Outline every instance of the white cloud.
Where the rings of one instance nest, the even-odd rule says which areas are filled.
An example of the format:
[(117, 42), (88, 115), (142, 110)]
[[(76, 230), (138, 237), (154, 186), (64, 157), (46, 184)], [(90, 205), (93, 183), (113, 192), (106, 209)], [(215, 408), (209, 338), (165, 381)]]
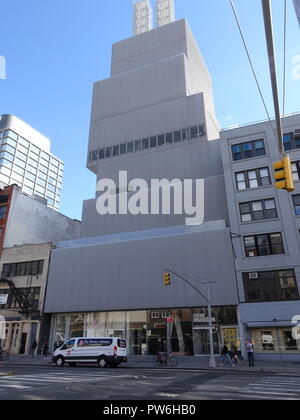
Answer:
[(2, 56), (0, 56), (0, 79), (6, 79), (6, 61), (4, 57)]
[(229, 115), (225, 117), (226, 121), (234, 121), (235, 119), (236, 118), (232, 115)]

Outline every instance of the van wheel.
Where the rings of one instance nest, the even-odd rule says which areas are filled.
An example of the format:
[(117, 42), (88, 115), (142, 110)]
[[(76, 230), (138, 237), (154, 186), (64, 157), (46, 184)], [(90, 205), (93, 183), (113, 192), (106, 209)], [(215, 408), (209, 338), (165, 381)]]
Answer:
[(65, 362), (64, 358), (60, 356), (60, 358), (59, 356), (56, 360), (56, 366), (59, 367), (63, 367), (65, 363)]
[(105, 357), (106, 356), (100, 356), (97, 362), (97, 366), (100, 368), (105, 368), (107, 365), (107, 361)]

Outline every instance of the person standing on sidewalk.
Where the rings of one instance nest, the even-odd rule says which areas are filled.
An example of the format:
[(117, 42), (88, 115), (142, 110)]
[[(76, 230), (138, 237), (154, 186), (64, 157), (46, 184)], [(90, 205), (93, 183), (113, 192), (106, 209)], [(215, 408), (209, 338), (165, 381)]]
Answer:
[(248, 352), (249, 367), (254, 367), (254, 347), (252, 341), (249, 339), (247, 339), (246, 344), (247, 354)]
[(35, 354), (37, 347), (37, 342), (35, 338), (34, 340), (31, 347), (31, 353), (32, 359), (35, 355)]

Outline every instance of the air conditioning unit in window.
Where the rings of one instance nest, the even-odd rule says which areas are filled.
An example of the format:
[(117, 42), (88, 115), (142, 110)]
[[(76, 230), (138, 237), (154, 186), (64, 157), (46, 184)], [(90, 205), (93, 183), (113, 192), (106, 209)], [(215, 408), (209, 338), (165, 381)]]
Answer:
[(249, 273), (249, 279), (254, 280), (254, 279), (258, 279), (258, 273)]

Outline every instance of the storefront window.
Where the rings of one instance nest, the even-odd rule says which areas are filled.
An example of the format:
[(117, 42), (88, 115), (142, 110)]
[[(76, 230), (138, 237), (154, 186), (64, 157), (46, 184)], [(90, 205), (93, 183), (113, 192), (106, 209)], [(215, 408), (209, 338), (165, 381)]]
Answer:
[(169, 315), (169, 312), (165, 310), (157, 310), (153, 311), (147, 311), (147, 339), (148, 355), (155, 355), (160, 349), (160, 343), (162, 339), (166, 339), (167, 335), (167, 319)]
[[(79, 337), (115, 337), (127, 339), (129, 355), (153, 355), (160, 351), (162, 341), (167, 340), (169, 351), (179, 355), (209, 354), (209, 337), (207, 308), (196, 309), (158, 309), (143, 311), (104, 312), (80, 314), (57, 315), (51, 343)], [(217, 354), (223, 342), (223, 334), (226, 341), (237, 345), (238, 339), (236, 307), (213, 308), (214, 346)]]
[(192, 313), (191, 309), (184, 309), (180, 310), (171, 310), (168, 322), (168, 338), (170, 346), (171, 351), (185, 355), (193, 355), (192, 325), (191, 321)]
[(128, 341), (129, 354), (136, 355), (144, 355), (148, 353), (147, 344), (147, 336), (151, 336), (151, 330), (148, 329), (147, 322), (147, 311), (139, 311), (135, 312), (126, 312), (126, 320), (127, 326), (126, 337)]
[(231, 350), (232, 346), (235, 346), (240, 350), (241, 345), (239, 337), (238, 328), (222, 328), (223, 343), (225, 346), (225, 343), (229, 350), (230, 348)]
[[(198, 309), (194, 309), (193, 318), (193, 338), (194, 354), (199, 355), (210, 354), (210, 346), (209, 325), (209, 321), (208, 312), (207, 308), (202, 308)], [(219, 353), (220, 347), (220, 329), (218, 324), (216, 312), (216, 308), (213, 308), (212, 313), (213, 338), (214, 346), (214, 351), (216, 354)]]
[[(240, 343), (238, 331), (236, 326), (238, 322), (237, 320), (236, 307), (213, 307), (212, 312), (213, 338), (214, 342), (214, 350), (215, 354), (220, 353), (222, 347), (225, 343), (230, 348), (233, 344), (240, 350)], [(209, 320), (208, 315), (208, 308), (201, 308), (199, 309), (194, 309), (193, 322), (194, 355), (210, 354)]]
[(163, 310), (148, 311), (148, 327), (147, 336), (148, 354), (152, 355), (157, 353), (160, 349), (161, 345), (161, 340), (167, 339), (168, 346), (168, 350), (175, 353), (193, 355), (192, 323), (191, 321), (192, 315), (192, 311), (189, 309), (175, 310)]
[(104, 313), (89, 313), (91, 314), (87, 314), (86, 321), (86, 336), (89, 337), (106, 337), (106, 314)]
[(283, 335), (285, 346), (286, 351), (297, 351), (297, 341), (293, 338), (292, 333), (291, 331), (285, 331), (284, 330)]
[(126, 313), (124, 312), (110, 312), (105, 315), (107, 315), (106, 324), (107, 333), (107, 337), (114, 337), (125, 338), (126, 322)]
[(85, 316), (84, 314), (72, 314), (70, 317), (70, 338), (83, 337), (84, 335), (84, 330), (85, 324), (84, 326)]
[(57, 315), (56, 319), (55, 332), (54, 337), (54, 341), (56, 344), (57, 342), (56, 347), (58, 347), (63, 344), (66, 340), (66, 315)]
[(108, 312), (106, 313), (91, 313), (86, 315), (86, 322), (85, 331), (87, 337), (114, 337), (125, 338), (125, 329), (126, 323), (125, 319), (126, 315), (125, 312)]
[(292, 329), (286, 328), (271, 328), (269, 329), (252, 329), (251, 335), (253, 340), (256, 353), (274, 353), (281, 354), (293, 352), (300, 352), (300, 346), (298, 342), (294, 339), (292, 333)]
[(273, 334), (271, 331), (263, 331), (265, 332), (261, 332), (261, 338), (263, 351), (273, 351), (275, 350)]

